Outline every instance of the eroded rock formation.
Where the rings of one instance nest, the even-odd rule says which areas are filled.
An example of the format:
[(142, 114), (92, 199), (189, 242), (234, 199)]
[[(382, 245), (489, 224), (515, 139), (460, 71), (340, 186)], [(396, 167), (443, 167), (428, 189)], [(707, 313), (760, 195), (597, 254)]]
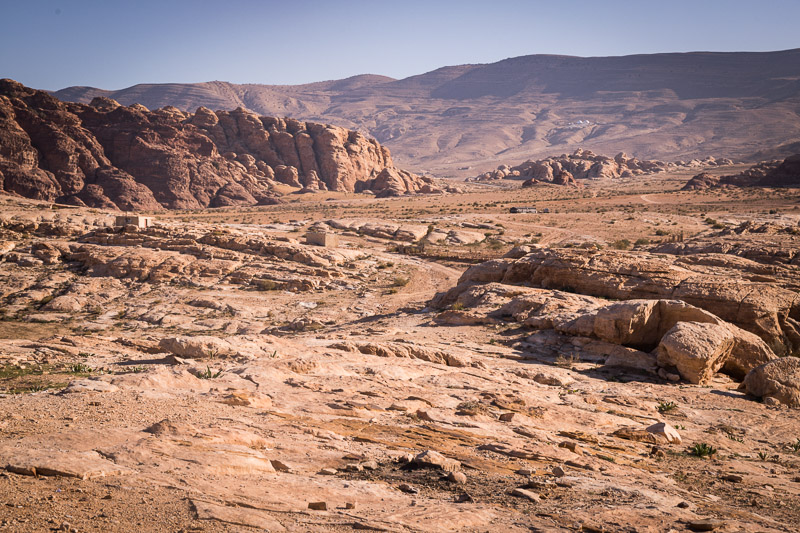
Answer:
[(593, 179), (610, 179), (657, 173), (676, 168), (695, 168), (713, 166), (720, 166), (732, 164), (732, 160), (709, 157), (702, 160), (682, 161), (671, 163), (655, 160), (642, 160), (628, 156), (622, 152), (613, 157), (598, 155), (589, 150), (578, 149), (573, 153), (536, 160), (528, 160), (517, 166), (500, 165), (496, 170), (484, 173), (466, 181), (483, 181), (503, 179), (525, 179), (523, 186), (527, 187), (542, 183), (550, 183), (558, 185), (581, 186), (578, 180)]
[[(800, 352), (800, 305), (793, 287), (792, 279), (763, 281), (756, 273), (762, 271), (763, 265), (741, 258), (716, 254), (685, 256), (669, 256), (640, 252), (556, 250), (537, 249), (521, 258), (493, 260), (470, 268), (461, 277), (457, 286), (434, 299), (433, 304), (440, 307), (452, 304), (466, 291), (477, 284), (492, 283), (514, 284), (573, 292), (583, 295), (620, 300), (645, 299), (676, 299), (712, 313), (719, 318), (760, 337), (776, 353), (780, 355)], [(697, 322), (696, 317), (685, 321)]]
[(782, 161), (775, 161), (761, 162), (736, 175), (713, 176), (705, 172), (692, 177), (681, 190), (703, 190), (711, 188), (742, 187), (795, 187), (800, 186), (800, 153), (789, 157)]
[(96, 97), (89, 105), (65, 103), (42, 91), (33, 90), (11, 80), (0, 80), (0, 189), (34, 199), (125, 210), (186, 209), (276, 203), (275, 182), (311, 190), (361, 191), (368, 189), (381, 196), (440, 192), (431, 180), (394, 168), (389, 150), (359, 133), (334, 126), (269, 117), (261, 117), (240, 108), (230, 112), (214, 112), (201, 106), (193, 115), (170, 106), (151, 111), (140, 105), (125, 107), (106, 97)]

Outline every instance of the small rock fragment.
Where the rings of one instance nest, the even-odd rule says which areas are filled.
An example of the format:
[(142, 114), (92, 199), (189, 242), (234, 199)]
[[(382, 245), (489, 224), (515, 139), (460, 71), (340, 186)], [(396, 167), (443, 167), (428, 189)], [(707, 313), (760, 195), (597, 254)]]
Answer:
[(454, 501), (456, 503), (463, 503), (474, 502), (474, 500), (471, 496), (471, 495), (465, 492), (455, 496)]
[(653, 444), (656, 444), (664, 442), (662, 439), (646, 430), (629, 427), (623, 427), (613, 432), (611, 436), (622, 439)]
[(436, 468), (440, 469), (446, 472), (451, 472), (459, 470), (461, 465), (459, 461), (448, 458), (438, 452), (431, 450), (427, 450), (413, 457), (412, 464), (423, 467)]
[(511, 493), (512, 496), (522, 497), (527, 499), (533, 502), (539, 502), (540, 498), (538, 494), (535, 493), (522, 488), (514, 488)]
[(660, 459), (666, 458), (666, 454), (661, 448), (657, 446), (653, 446), (650, 451), (650, 456)]
[(432, 422), (435, 421), (429, 414), (427, 411), (419, 409), (420, 410), (417, 410), (415, 414), (420, 420)]
[(279, 472), (289, 473), (292, 471), (290, 467), (285, 463), (279, 460), (270, 460), (270, 462), (275, 470)]
[(506, 412), (508, 413), (504, 413), (499, 416), (499, 420), (505, 422), (511, 422), (515, 416), (516, 413), (512, 412)]
[(549, 480), (543, 479), (530, 479), (523, 488), (527, 488), (534, 489), (541, 491), (552, 489), (556, 484)]
[(327, 508), (327, 503), (323, 501), (324, 502), (309, 502), (308, 507), (309, 509), (314, 510), (326, 511), (328, 507)]
[(566, 475), (566, 474), (564, 470), (561, 466), (555, 465), (551, 470), (552, 474), (557, 477), (562, 477)]
[(339, 472), (336, 469), (332, 468), (323, 468), (317, 473), (320, 475), (335, 475)]
[(689, 529), (693, 531), (712, 531), (722, 526), (723, 524), (722, 520), (713, 519), (701, 519), (691, 521), (687, 524)]
[(734, 483), (739, 483), (743, 481), (743, 476), (736, 474), (727, 474), (722, 476), (721, 477), (722, 480), (727, 481)]
[(579, 455), (583, 455), (584, 453), (582, 449), (579, 444), (573, 441), (564, 441), (558, 444), (559, 448), (564, 448), (569, 450), (574, 453)]
[(670, 444), (681, 444), (682, 440), (679, 434), (675, 428), (668, 424), (663, 422), (662, 422), (646, 427), (646, 431), (654, 435), (658, 438)]
[(467, 479), (466, 475), (461, 472), (450, 472), (447, 477), (447, 480), (453, 482), (457, 483), (462, 484), (466, 483)]
[(403, 492), (410, 494), (416, 494), (420, 491), (418, 489), (408, 484), (404, 483), (397, 488)]
[(403, 454), (395, 458), (395, 462), (399, 464), (409, 463), (413, 461), (415, 456), (412, 454)]
[(672, 372), (669, 372), (663, 368), (659, 368), (658, 374), (661, 378), (669, 381), (676, 382), (681, 379), (680, 375)]
[(345, 505), (345, 509), (352, 510), (356, 509), (357, 506), (355, 502), (346, 502)]

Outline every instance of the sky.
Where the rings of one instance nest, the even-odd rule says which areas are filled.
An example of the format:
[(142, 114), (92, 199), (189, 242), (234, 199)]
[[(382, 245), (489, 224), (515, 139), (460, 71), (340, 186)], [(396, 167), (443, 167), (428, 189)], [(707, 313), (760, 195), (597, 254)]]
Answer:
[(479, 0), (329, 1), (315, 0), (247, 1), (165, 0), (0, 0), (0, 78), (9, 77), (35, 88), (54, 90), (77, 84), (115, 90), (139, 83), (197, 82), (217, 80), (239, 83), (296, 84), (342, 78), (367, 73), (402, 78), (449, 65), (495, 62), (510, 57), (533, 54), (600, 56), (693, 51), (774, 51), (800, 47), (800, 0)]

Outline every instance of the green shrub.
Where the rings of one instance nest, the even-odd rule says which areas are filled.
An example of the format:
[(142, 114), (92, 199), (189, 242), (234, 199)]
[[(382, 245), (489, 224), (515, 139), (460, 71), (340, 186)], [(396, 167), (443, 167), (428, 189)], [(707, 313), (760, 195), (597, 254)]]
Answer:
[(206, 370), (198, 373), (197, 376), (200, 379), (214, 379), (219, 377), (223, 374), (222, 370), (215, 372), (207, 365)]
[(657, 407), (658, 412), (663, 414), (664, 413), (671, 411), (677, 408), (677, 404), (674, 404), (676, 403), (669, 401), (671, 402), (660, 402)]
[(704, 443), (698, 443), (689, 448), (692, 454), (698, 457), (709, 457), (717, 453), (717, 450), (711, 445)]

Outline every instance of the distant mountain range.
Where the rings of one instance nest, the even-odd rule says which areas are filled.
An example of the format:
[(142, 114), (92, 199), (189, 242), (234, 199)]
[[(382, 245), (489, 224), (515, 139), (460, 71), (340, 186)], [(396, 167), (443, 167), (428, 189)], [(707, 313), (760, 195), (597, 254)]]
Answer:
[(528, 158), (571, 152), (578, 147), (611, 154), (623, 151), (640, 158), (689, 159), (710, 155), (745, 160), (786, 155), (800, 148), (800, 49), (775, 52), (681, 53), (589, 58), (543, 55), (517, 57), (490, 64), (450, 66), (400, 80), (374, 75), (363, 75), (341, 80), (289, 86), (213, 82), (190, 84), (140, 84), (116, 92), (89, 87), (70, 87), (53, 93), (62, 100), (89, 103), (96, 95), (112, 98), (127, 106), (138, 102), (151, 109), (169, 105), (192, 112), (199, 106), (227, 110), (243, 107), (262, 115), (287, 116), (357, 129), (390, 147), (396, 161), (407, 168), (445, 175), (470, 176), (503, 163), (516, 163)]

